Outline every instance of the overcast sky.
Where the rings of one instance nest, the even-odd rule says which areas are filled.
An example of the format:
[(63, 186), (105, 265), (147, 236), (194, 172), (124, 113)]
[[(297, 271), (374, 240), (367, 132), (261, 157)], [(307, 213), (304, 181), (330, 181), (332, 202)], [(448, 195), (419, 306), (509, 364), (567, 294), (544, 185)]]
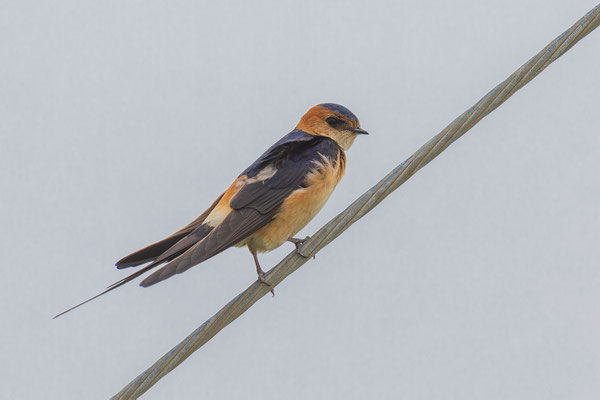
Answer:
[[(342, 103), (354, 112), (371, 135), (358, 138), (348, 155), (347, 174), (326, 206), (300, 235), (310, 235), (594, 6), (594, 0), (412, 1), (279, 1), (265, 2), (119, 1), (74, 1), (49, 2), (3, 1), (0, 11), (0, 249), (4, 258), (0, 292), (3, 324), (0, 333), (2, 399), (105, 399), (113, 395), (256, 279), (253, 261), (246, 249), (233, 249), (154, 287), (143, 289), (132, 283), (59, 319), (50, 317), (130, 273), (114, 269), (114, 261), (175, 231), (201, 213), (261, 152), (292, 129), (309, 106), (324, 102)], [(600, 392), (600, 89), (600, 32), (596, 30), (278, 287), (275, 298), (266, 297), (145, 394), (144, 399), (597, 399)], [(289, 243), (260, 259), (268, 270), (294, 247)]]

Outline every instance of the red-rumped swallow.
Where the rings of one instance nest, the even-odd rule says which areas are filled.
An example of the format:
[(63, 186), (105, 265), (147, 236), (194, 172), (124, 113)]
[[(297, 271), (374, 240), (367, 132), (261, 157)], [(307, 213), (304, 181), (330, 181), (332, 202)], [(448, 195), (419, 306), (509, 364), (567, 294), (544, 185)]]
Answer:
[(310, 222), (325, 204), (344, 174), (346, 163), (345, 151), (349, 149), (357, 136), (369, 133), (361, 128), (358, 118), (347, 108), (333, 103), (325, 103), (313, 107), (302, 117), (295, 129), (278, 141), (235, 179), (228, 189), (215, 200), (209, 208), (188, 225), (164, 239), (135, 252), (119, 260), (115, 265), (120, 269), (137, 266), (150, 262), (147, 266), (109, 286), (105, 291), (61, 313), (57, 317), (105, 293), (112, 290), (165, 263), (141, 282), (140, 286), (147, 287), (183, 272), (233, 246), (238, 247), (247, 246), (254, 259), (259, 281), (269, 285), (259, 264), (257, 253), (270, 251), (289, 241), (295, 244), (298, 251), (304, 240), (292, 237)]

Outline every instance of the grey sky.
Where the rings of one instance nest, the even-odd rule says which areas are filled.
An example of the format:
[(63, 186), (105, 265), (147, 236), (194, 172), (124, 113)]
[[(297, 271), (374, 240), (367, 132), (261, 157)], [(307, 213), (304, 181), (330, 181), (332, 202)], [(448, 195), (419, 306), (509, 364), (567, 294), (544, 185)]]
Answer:
[[(359, 138), (349, 152), (347, 174), (325, 208), (301, 234), (312, 233), (595, 5), (595, 1), (461, 1), (450, 2), (384, 1), (175, 2), (5, 1), (0, 8), (0, 246), (4, 259), (4, 278), (0, 281), (3, 327), (0, 331), (2, 398), (109, 398), (247, 286), (257, 277), (248, 250), (232, 249), (183, 274), (146, 290), (130, 284), (55, 321), (50, 317), (126, 275), (112, 267), (117, 259), (180, 228), (203, 211), (222, 190), (269, 146), (292, 129), (310, 105), (336, 101), (354, 112), (371, 135)], [(600, 111), (600, 32), (594, 32), (575, 47), (281, 285), (275, 298), (266, 297), (147, 393), (146, 399), (326, 399), (402, 398), (421, 399), (596, 399), (600, 390), (600, 207)], [(268, 269), (293, 248), (288, 244), (260, 259)]]

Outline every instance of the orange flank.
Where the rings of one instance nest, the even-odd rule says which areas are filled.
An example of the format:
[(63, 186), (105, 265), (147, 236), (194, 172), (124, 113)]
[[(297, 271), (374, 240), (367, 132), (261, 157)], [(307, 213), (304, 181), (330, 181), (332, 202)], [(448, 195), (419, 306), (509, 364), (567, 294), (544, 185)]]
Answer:
[(204, 223), (212, 227), (218, 226), (232, 210), (230, 206), (230, 201), (239, 191), (245, 184), (246, 176), (242, 175), (235, 180), (224, 193), (221, 199), (206, 218)]

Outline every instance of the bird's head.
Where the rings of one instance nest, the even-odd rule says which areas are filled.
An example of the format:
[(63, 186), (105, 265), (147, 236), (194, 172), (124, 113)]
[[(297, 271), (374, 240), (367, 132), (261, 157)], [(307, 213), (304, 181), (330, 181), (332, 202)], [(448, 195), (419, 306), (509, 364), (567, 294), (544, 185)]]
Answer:
[(340, 105), (332, 103), (323, 103), (309, 109), (302, 117), (296, 128), (313, 135), (328, 137), (332, 139), (344, 150), (348, 150), (358, 134), (368, 134), (368, 132), (360, 128), (360, 123), (357, 117), (348, 109)]

